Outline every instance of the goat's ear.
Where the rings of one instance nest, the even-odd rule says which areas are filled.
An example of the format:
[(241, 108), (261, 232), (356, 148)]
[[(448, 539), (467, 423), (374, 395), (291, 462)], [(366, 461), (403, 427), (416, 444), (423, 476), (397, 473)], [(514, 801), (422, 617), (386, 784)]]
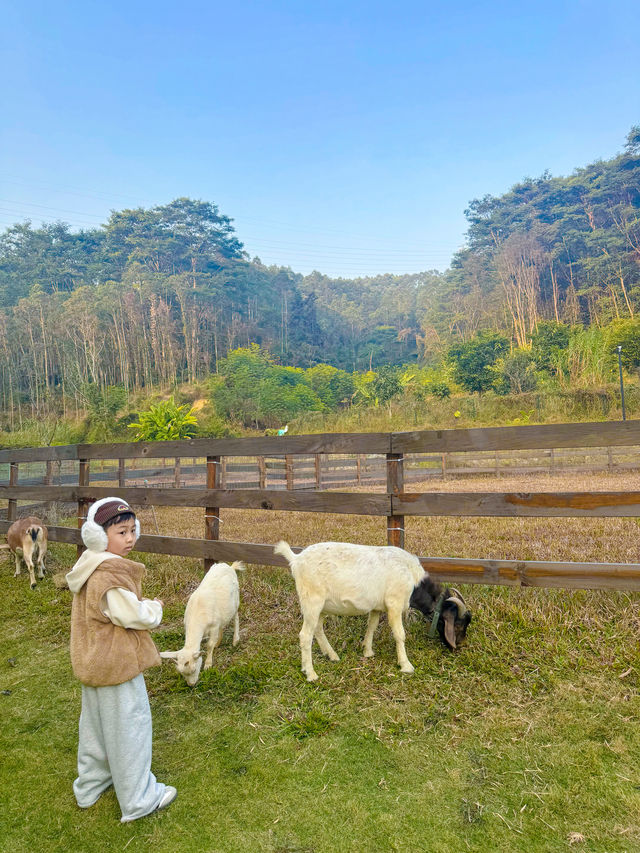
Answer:
[(455, 622), (455, 611), (448, 608), (442, 612), (442, 616), (444, 620), (444, 630), (445, 640), (452, 649), (456, 649), (456, 640), (454, 624)]
[(163, 659), (169, 659), (176, 660), (177, 658), (177, 651), (161, 651), (159, 656)]
[(192, 659), (194, 663), (199, 659), (197, 658), (201, 658), (203, 654), (202, 649), (198, 651), (193, 653), (192, 655)]

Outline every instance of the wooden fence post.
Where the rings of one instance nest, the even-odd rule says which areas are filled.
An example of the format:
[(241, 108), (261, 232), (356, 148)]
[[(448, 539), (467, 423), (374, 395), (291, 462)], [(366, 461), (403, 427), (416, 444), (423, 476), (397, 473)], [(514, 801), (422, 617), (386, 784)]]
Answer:
[[(391, 496), (400, 494), (404, 489), (403, 454), (399, 453), (386, 453), (387, 469), (387, 493)], [(405, 533), (404, 528), (404, 516), (400, 515), (391, 515), (388, 517), (387, 540), (388, 545), (404, 548)]]
[(286, 487), (287, 490), (294, 490), (294, 464), (292, 455), (289, 454), (285, 456)]
[[(51, 486), (53, 483), (53, 462), (50, 460), (46, 460), (46, 465), (44, 481), (44, 486)], [(51, 523), (52, 507), (53, 505), (51, 501), (45, 503), (45, 511), (46, 521), (49, 525)]]
[[(15, 521), (17, 517), (17, 499), (8, 499), (7, 520), (11, 522)], [(9, 486), (18, 486), (18, 463), (11, 462), (9, 470)]]
[(323, 455), (317, 452), (314, 457), (315, 471), (315, 482), (316, 490), (321, 490), (322, 486), (322, 463)]
[(118, 484), (119, 488), (124, 488), (126, 484), (126, 476), (125, 459), (118, 459)]
[(257, 458), (259, 478), (259, 489), (266, 489), (266, 475), (267, 477), (266, 461), (264, 456), (258, 456)]
[[(86, 459), (79, 459), (79, 470), (78, 481), (81, 488), (89, 485), (90, 475), (90, 462)], [(78, 500), (78, 517), (77, 519), (79, 530), (86, 519), (89, 503), (85, 498)], [(80, 544), (77, 547), (77, 556), (80, 557), (84, 549), (84, 545)]]
[[(220, 519), (219, 520), (220, 507), (205, 507), (205, 540), (214, 541), (219, 539)], [(221, 456), (207, 456), (207, 489), (219, 489), (222, 476)], [(204, 569), (206, 573), (214, 563), (214, 559), (204, 558)]]
[(181, 472), (181, 461), (179, 457), (175, 457), (174, 480), (174, 488), (180, 488), (181, 482), (180, 484)]

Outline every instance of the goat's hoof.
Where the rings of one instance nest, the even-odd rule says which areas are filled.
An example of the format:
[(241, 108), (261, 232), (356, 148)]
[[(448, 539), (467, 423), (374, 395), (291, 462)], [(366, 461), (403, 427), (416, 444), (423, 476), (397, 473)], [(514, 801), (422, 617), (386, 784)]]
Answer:
[(313, 673), (307, 674), (307, 681), (310, 682), (314, 682), (318, 680), (318, 676), (315, 672), (311, 672)]
[(36, 589), (36, 583), (34, 582), (35, 583), (31, 583), (30, 586), (32, 590)]
[(212, 668), (212, 662), (206, 662), (206, 660), (203, 666), (203, 670), (207, 670), (211, 668)]
[(328, 655), (329, 660), (334, 661), (332, 662), (337, 662), (341, 659), (340, 658), (337, 654), (338, 653), (332, 652), (334, 653)]
[(374, 656), (374, 654), (373, 650), (370, 651), (364, 650), (363, 655), (364, 658), (370, 658)]
[(401, 667), (401, 670), (403, 673), (410, 674), (414, 673), (414, 668), (411, 664), (407, 664), (407, 665)]

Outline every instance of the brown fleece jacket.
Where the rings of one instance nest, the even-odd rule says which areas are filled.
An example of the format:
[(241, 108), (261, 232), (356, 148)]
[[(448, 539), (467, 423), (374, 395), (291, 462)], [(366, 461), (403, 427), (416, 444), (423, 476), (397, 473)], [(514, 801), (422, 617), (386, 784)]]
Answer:
[(145, 565), (120, 557), (103, 561), (94, 571), (73, 599), (71, 617), (71, 636), (70, 645), (72, 666), (75, 675), (85, 685), (96, 687), (120, 684), (133, 678), (148, 668), (161, 663), (161, 659), (148, 631), (123, 628), (115, 625), (101, 611), (100, 604), (104, 595), (110, 589), (119, 587), (132, 591), (141, 599), (141, 579)]

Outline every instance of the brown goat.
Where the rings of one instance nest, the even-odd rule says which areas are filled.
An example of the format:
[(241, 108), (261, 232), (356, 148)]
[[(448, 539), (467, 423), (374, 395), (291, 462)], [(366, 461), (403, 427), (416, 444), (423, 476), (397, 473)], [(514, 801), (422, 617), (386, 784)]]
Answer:
[(16, 568), (14, 576), (18, 576), (21, 572), (21, 563), (25, 564), (28, 570), (32, 589), (36, 588), (36, 581), (34, 563), (38, 566), (38, 578), (44, 578), (44, 560), (47, 550), (47, 528), (38, 517), (27, 517), (18, 520), (11, 525), (7, 533), (7, 542), (11, 551), (15, 556), (15, 562)]

